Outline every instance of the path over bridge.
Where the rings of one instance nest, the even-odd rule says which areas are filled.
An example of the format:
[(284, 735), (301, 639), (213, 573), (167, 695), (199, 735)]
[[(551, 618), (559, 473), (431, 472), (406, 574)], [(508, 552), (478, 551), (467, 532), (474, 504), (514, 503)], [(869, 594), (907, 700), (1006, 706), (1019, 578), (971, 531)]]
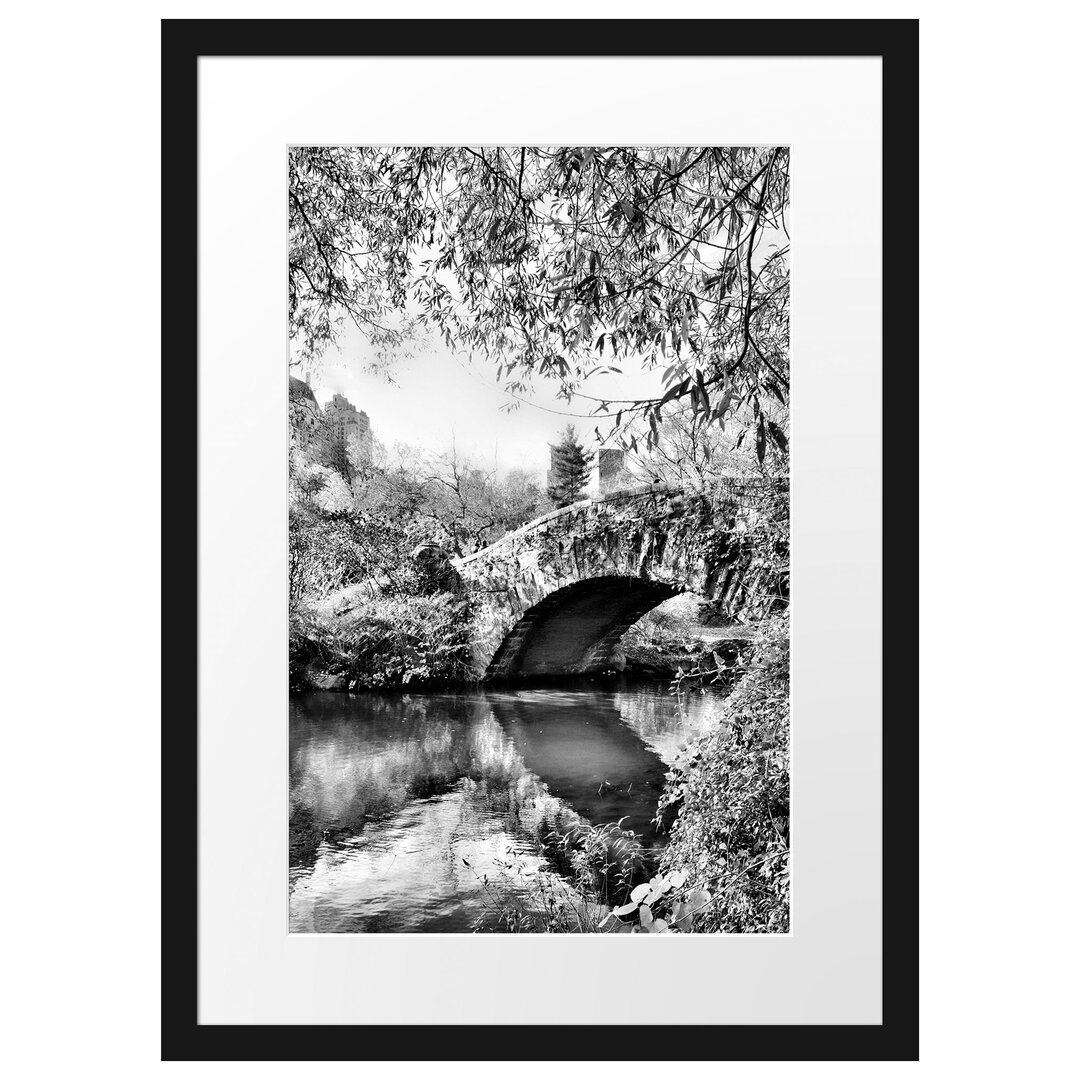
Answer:
[(608, 666), (622, 636), (647, 610), (686, 590), (719, 602), (724, 613), (738, 621), (751, 621), (765, 614), (787, 595), (787, 481), (728, 480), (701, 494), (668, 485), (653, 485), (614, 492), (551, 512), (454, 565), (473, 599), (476, 629), (473, 653), (475, 671), (490, 679), (602, 670)]

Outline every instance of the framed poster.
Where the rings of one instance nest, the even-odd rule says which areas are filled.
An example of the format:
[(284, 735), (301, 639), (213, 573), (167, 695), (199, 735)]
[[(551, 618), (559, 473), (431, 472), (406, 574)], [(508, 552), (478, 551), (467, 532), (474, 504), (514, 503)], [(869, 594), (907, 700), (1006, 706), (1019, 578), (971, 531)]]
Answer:
[[(915, 375), (916, 22), (711, 22), (701, 23), (422, 22), (165, 22), (163, 26), (165, 325), (164, 1057), (310, 1059), (313, 1026), (325, 1058), (350, 1058), (361, 1026), (364, 1058), (452, 1057), (445, 1040), (401, 1039), (449, 1027), (485, 1028), (482, 1058), (544, 1057), (556, 1031), (616, 1035), (628, 1025), (680, 1030), (657, 1057), (711, 1058), (721, 1027), (725, 1059), (907, 1059), (916, 1056), (916, 840), (906, 812), (915, 795), (915, 681), (897, 641), (914, 635), (914, 477), (899, 434)], [(641, 55), (640, 42), (723, 41), (724, 53)], [(573, 40), (607, 46), (552, 53), (547, 42)], [(608, 1038), (571, 1056), (612, 1058)]]

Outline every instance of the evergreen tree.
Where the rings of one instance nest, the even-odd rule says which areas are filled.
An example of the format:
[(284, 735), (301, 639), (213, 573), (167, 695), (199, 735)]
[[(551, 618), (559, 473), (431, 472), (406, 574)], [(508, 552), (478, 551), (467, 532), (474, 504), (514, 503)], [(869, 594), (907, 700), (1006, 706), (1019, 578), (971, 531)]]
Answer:
[(551, 449), (551, 468), (548, 478), (548, 495), (558, 507), (566, 506), (580, 499), (587, 485), (594, 454), (586, 452), (583, 445), (577, 441), (573, 424), (568, 426), (559, 444), (549, 444)]

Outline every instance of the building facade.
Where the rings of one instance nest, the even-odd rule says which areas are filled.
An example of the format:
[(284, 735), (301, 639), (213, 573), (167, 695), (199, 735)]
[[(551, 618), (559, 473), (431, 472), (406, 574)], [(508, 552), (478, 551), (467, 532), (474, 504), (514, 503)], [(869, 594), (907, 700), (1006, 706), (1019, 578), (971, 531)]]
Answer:
[(600, 494), (604, 494), (630, 486), (636, 482), (626, 465), (624, 450), (617, 448), (600, 448), (598, 455), (598, 486)]
[(305, 453), (311, 459), (336, 470), (347, 480), (351, 480), (356, 468), (372, 460), (373, 439), (369, 417), (342, 395), (336, 393), (323, 409), (319, 406), (309, 382), (290, 376), (289, 385), (290, 446)]

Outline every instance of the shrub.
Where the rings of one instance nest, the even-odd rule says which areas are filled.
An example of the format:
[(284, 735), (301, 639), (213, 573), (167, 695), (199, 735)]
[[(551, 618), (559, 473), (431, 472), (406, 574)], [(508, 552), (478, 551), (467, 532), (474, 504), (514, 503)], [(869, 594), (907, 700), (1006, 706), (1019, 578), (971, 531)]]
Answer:
[(681, 658), (702, 651), (704, 647), (700, 638), (700, 625), (681, 610), (675, 611), (669, 610), (668, 602), (647, 613), (631, 626), (623, 638), (622, 645), (628, 656), (637, 649), (647, 653)]
[(310, 604), (294, 607), (290, 628), (290, 659), (291, 683), (295, 689), (311, 685), (310, 672), (318, 672), (325, 682), (347, 690), (406, 685), (417, 682), (462, 682), (471, 680), (470, 653), (470, 621), (467, 602), (447, 592), (423, 596), (381, 596), (355, 599), (347, 611), (339, 614)]
[(702, 913), (707, 911), (713, 897), (700, 886), (686, 886), (686, 872), (669, 872), (635, 884), (644, 875), (651, 860), (633, 832), (622, 829), (621, 822), (602, 826), (580, 825), (555, 845), (545, 845), (544, 851), (553, 867), (530, 871), (523, 860), (497, 860), (498, 876), (476, 875), (484, 890), (486, 912), (477, 922), (476, 929), (498, 929), (514, 933), (647, 933), (652, 934), (693, 932), (702, 928)]
[(769, 619), (757, 636), (752, 652), (738, 660), (742, 675), (725, 704), (723, 723), (694, 742), (674, 767), (659, 806), (658, 817), (671, 807), (678, 810), (669, 844), (662, 855), (661, 870), (666, 874), (684, 874), (693, 887), (708, 889), (711, 901), (697, 913), (697, 929), (725, 932), (785, 932), (789, 925), (789, 675), (788, 616), (784, 613)]
[(324, 596), (342, 587), (369, 579), (376, 579), (385, 592), (407, 592), (414, 586), (412, 565), (408, 557), (413, 538), (405, 528), (378, 514), (359, 511), (322, 511), (314, 507), (298, 508), (291, 510), (289, 528), (289, 556), (290, 601), (295, 602), (307, 597)]
[(624, 829), (621, 822), (602, 825), (576, 824), (563, 834), (549, 836), (540, 844), (550, 866), (531, 871), (523, 859), (496, 860), (498, 875), (477, 875), (466, 859), (463, 864), (477, 876), (483, 886), (486, 912), (477, 923), (477, 930), (497, 928), (511, 933), (608, 933), (623, 930), (620, 920), (610, 918), (611, 907), (628, 899), (635, 880), (645, 872), (648, 857), (633, 831)]

